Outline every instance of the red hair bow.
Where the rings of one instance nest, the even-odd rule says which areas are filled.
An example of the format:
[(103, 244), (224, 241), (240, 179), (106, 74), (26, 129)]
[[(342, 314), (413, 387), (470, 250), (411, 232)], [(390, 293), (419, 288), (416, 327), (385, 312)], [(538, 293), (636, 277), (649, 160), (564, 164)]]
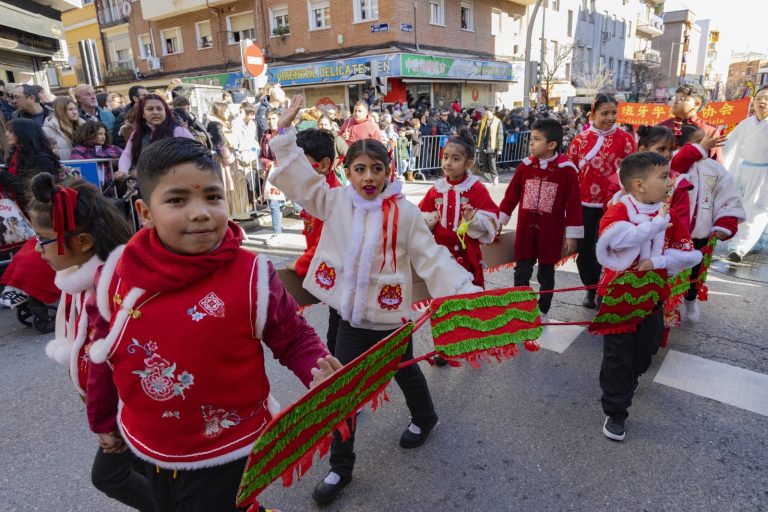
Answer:
[(53, 229), (57, 234), (57, 245), (58, 255), (64, 255), (64, 236), (67, 231), (74, 231), (77, 227), (75, 221), (75, 211), (78, 195), (77, 191), (68, 187), (60, 187), (57, 191), (52, 194), (52, 201), (53, 205), (52, 214), (52, 224)]

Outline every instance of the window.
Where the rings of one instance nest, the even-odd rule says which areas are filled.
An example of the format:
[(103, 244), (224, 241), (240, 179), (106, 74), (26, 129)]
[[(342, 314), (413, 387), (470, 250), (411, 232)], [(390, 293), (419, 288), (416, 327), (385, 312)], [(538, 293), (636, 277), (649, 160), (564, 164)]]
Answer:
[(617, 24), (618, 24), (616, 16), (614, 15), (612, 18), (612, 34), (614, 38), (616, 36)]
[(560, 4), (560, 0), (552, 0), (552, 10), (558, 12), (559, 12)]
[(567, 31), (567, 35), (568, 37), (572, 37), (573, 33), (573, 14), (574, 14), (573, 10), (569, 10), (568, 13)]
[(213, 48), (213, 42), (211, 32), (211, 25), (209, 20), (208, 20), (195, 23), (197, 46), (198, 50), (199, 49)]
[(617, 79), (615, 80), (616, 82), (621, 83), (622, 79), (622, 65), (623, 63), (621, 59), (617, 60), (617, 71), (615, 75)]
[(162, 47), (163, 55), (171, 55), (184, 52), (183, 51), (181, 32), (179, 27), (174, 27), (174, 28), (162, 30), (160, 32), (160, 36)]
[(589, 9), (588, 2), (588, 0), (582, 0), (581, 4), (580, 13), (580, 19), (583, 21), (587, 21), (587, 17)]
[(355, 22), (363, 22), (378, 19), (378, 0), (353, 0), (354, 16)]
[(146, 59), (154, 56), (154, 52), (152, 40), (150, 34), (146, 33), (138, 35), (138, 44), (140, 56), (141, 59)]
[(109, 40), (109, 48), (110, 46), (114, 65), (122, 67), (133, 67), (133, 56), (129, 34), (125, 34), (124, 36)]
[(491, 30), (491, 34), (495, 36), (500, 36), (502, 33), (502, 14), (500, 10), (496, 9), (492, 9), (492, 17)]
[(620, 26), (619, 36), (621, 39), (625, 38), (626, 22), (627, 21), (623, 18), (622, 18)]
[(438, 25), (445, 25), (445, 19), (444, 0), (429, 0), (430, 12), (430, 23)]
[(571, 63), (569, 62), (567, 63), (565, 63), (565, 75), (564, 79), (567, 81), (570, 81), (571, 73)]
[(323, 0), (319, 1), (308, 1), (310, 30), (329, 29), (331, 25), (330, 10), (330, 4), (329, 0)]
[(609, 57), (608, 62), (608, 69), (609, 71), (613, 71), (614, 67), (614, 59), (613, 57)]
[(460, 10), (461, 26), (462, 30), (474, 31), (474, 16), (473, 3), (470, 1), (462, 1)]
[(630, 38), (632, 34), (632, 23), (633, 22), (629, 21), (627, 23), (627, 38)]
[[(241, 13), (227, 17), (228, 44), (237, 44), (241, 41), (247, 39), (255, 39), (255, 30), (252, 11)], [(277, 9), (273, 9), (271, 18), (274, 20)], [(287, 29), (287, 7), (285, 10), (285, 25)], [(274, 33), (274, 24), (273, 26), (273, 35)]]

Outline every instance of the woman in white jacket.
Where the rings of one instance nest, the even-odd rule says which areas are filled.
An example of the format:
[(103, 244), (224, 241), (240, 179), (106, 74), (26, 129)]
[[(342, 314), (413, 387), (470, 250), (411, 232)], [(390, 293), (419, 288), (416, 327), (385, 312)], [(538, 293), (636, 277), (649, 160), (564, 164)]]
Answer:
[(43, 125), (43, 131), (47, 137), (55, 142), (56, 146), (56, 150), (61, 160), (66, 160), (70, 158), (71, 151), (74, 145), (74, 135), (78, 127), (85, 122), (80, 118), (76, 102), (71, 97), (57, 97), (53, 104), (53, 114), (46, 119)]
[[(278, 163), (268, 179), (293, 200), (300, 203), (310, 215), (325, 222), (321, 237), (303, 286), (316, 297), (338, 311), (341, 317), (336, 340), (335, 355), (343, 364), (347, 364), (399, 327), (409, 311), (412, 300), (412, 268), (425, 282), (432, 297), (437, 297), (482, 291), (472, 284), (473, 276), (457, 263), (446, 248), (436, 243), (417, 206), (409, 202), (401, 192), (402, 183), (389, 180), (391, 160), (383, 143), (370, 139), (358, 140), (349, 147), (344, 170), (351, 185), (330, 189), (324, 176), (314, 171), (307, 157), (297, 145), (295, 132), (291, 126), (304, 98), (297, 94), (280, 119), (278, 135), (269, 141)], [(422, 445), (438, 420), (425, 378), (416, 364), (397, 371), (395, 380), (403, 391), (412, 420), (400, 438), (401, 448), (415, 448)], [(350, 436), (344, 443), (336, 432), (331, 447), (331, 472), (314, 488), (313, 497), (320, 504), (332, 503), (340, 490), (350, 482), (355, 459), (354, 446), (354, 427), (350, 425)], [(412, 359), (413, 349), (410, 343), (403, 360)]]

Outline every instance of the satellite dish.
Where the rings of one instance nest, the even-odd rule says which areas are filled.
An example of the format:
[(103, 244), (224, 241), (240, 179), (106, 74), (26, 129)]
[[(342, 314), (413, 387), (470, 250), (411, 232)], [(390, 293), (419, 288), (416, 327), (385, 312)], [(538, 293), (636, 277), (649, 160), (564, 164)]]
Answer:
[(121, 10), (122, 14), (125, 18), (129, 17), (132, 11), (132, 7), (128, 1), (124, 1), (121, 5)]

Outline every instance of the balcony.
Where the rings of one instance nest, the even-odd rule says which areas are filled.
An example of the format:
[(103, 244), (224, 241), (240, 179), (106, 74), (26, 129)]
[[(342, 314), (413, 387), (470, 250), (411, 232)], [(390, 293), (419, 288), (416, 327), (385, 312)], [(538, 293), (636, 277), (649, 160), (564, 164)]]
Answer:
[(126, 23), (128, 22), (128, 17), (123, 13), (130, 11), (125, 11), (121, 4), (119, 5), (114, 5), (105, 7), (97, 11), (98, 20), (100, 28), (104, 28)]
[(142, 14), (145, 20), (150, 21), (154, 21), (177, 16), (191, 12), (204, 10), (234, 2), (236, 0), (140, 0), (141, 4)]
[(660, 65), (661, 61), (661, 56), (660, 51), (656, 50), (648, 49), (646, 50), (634, 51), (634, 58), (635, 62), (653, 67)]
[(109, 64), (106, 76), (106, 81), (112, 83), (130, 81), (138, 79), (138, 71), (136, 63), (133, 59), (127, 59), (129, 60), (116, 61)]
[(637, 22), (637, 32), (641, 33), (650, 37), (656, 37), (662, 35), (664, 31), (664, 23), (662, 18), (654, 14), (649, 13), (646, 15), (640, 15)]

